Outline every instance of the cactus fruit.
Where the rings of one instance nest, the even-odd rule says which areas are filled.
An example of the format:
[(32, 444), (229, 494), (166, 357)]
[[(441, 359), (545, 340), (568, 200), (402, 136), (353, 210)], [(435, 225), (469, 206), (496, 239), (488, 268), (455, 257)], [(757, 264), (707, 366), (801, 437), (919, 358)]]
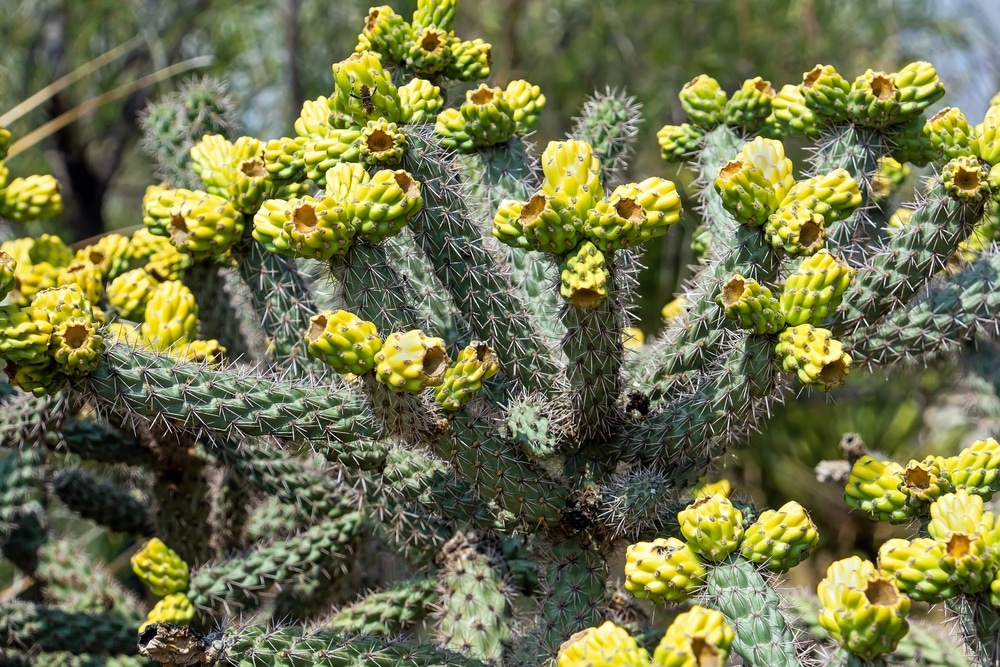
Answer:
[(683, 602), (693, 593), (705, 576), (705, 569), (699, 556), (685, 543), (675, 538), (658, 538), (652, 542), (641, 542), (628, 546), (626, 554), (625, 579), (625, 588), (638, 598), (651, 600), (655, 602)]

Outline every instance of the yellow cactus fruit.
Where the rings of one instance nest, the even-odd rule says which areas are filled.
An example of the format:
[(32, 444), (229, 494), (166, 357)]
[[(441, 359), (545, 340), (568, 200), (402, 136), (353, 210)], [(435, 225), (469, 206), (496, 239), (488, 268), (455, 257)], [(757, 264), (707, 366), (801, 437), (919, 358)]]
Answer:
[(704, 131), (691, 124), (684, 123), (680, 125), (665, 125), (657, 133), (657, 140), (661, 150), (661, 159), (669, 163), (676, 163), (681, 162), (693, 155), (697, 150), (704, 137)]
[(622, 195), (625, 186), (620, 186), (610, 196), (599, 201), (588, 211), (582, 230), (585, 237), (604, 252), (623, 249), (637, 243), (640, 238), (640, 231), (646, 223), (646, 213), (634, 198)]
[(144, 341), (141, 332), (141, 325), (128, 323), (121, 321), (116, 321), (111, 323), (107, 326), (106, 331), (110, 337), (112, 343), (129, 345), (129, 347), (136, 348), (150, 347), (148, 341)]
[(179, 281), (169, 280), (161, 283), (153, 289), (147, 302), (144, 319), (140, 329), (142, 337), (161, 350), (166, 350), (178, 343), (185, 343), (196, 339), (198, 326), (198, 309), (192, 291)]
[(812, 254), (824, 247), (826, 234), (825, 221), (823, 216), (813, 211), (808, 207), (795, 202), (790, 205), (781, 207), (778, 211), (769, 217), (766, 223), (765, 232), (773, 247), (784, 250), (787, 254), (795, 256)]
[(223, 196), (237, 212), (253, 214), (267, 195), (276, 187), (271, 179), (264, 157), (264, 142), (252, 137), (242, 136), (235, 141), (228, 161), (229, 171), (226, 192)]
[(771, 113), (766, 122), (778, 136), (795, 135), (817, 138), (820, 134), (819, 125), (815, 112), (807, 105), (800, 86), (792, 84), (786, 84), (777, 93), (771, 101)]
[(540, 158), (544, 176), (541, 193), (551, 197), (552, 208), (563, 218), (564, 223), (581, 229), (589, 209), (604, 196), (600, 178), (600, 161), (594, 154), (591, 146), (584, 142), (569, 140), (560, 142), (550, 142)]
[(899, 103), (901, 116), (914, 116), (920, 114), (928, 107), (943, 97), (945, 93), (945, 89), (935, 69), (930, 63), (923, 61), (917, 61), (908, 64), (891, 76), (900, 93)]
[[(513, 200), (507, 199), (502, 201), (494, 218), (491, 232), (493, 236), (503, 243), (512, 247), (528, 249), (533, 247), (524, 234), (522, 218), (526, 204)], [(528, 203), (535, 202), (535, 206), (539, 211), (545, 207), (546, 199), (543, 195), (536, 194)], [(568, 230), (573, 233), (573, 227)]]
[(370, 180), (354, 186), (349, 203), (355, 219), (357, 237), (370, 243), (377, 243), (398, 233), (405, 225), (408, 218), (420, 210), (423, 203), (420, 191), (421, 184), (404, 170), (381, 170), (372, 176)]
[(845, 499), (848, 506), (863, 511), (873, 520), (900, 523), (907, 521), (915, 514), (915, 505), (909, 501), (909, 496), (901, 487), (905, 484), (904, 469), (898, 463), (878, 460), (866, 455), (857, 460), (852, 467), (845, 489)]
[(291, 246), (291, 239), (289, 234), (285, 229), (285, 223), (289, 221), (288, 209), (290, 202), (282, 199), (268, 199), (263, 202), (254, 217), (253, 224), (252, 237), (270, 252), (291, 257), (295, 256)]
[(557, 667), (648, 667), (650, 663), (648, 654), (627, 631), (609, 620), (596, 628), (588, 628), (573, 635), (561, 645), (557, 657)]
[(655, 603), (674, 602), (684, 602), (701, 585), (706, 575), (706, 569), (698, 554), (680, 539), (672, 538), (657, 538), (651, 542), (641, 542), (627, 546), (626, 554), (625, 577), (625, 588), (637, 598), (650, 600)]
[(575, 225), (569, 224), (553, 209), (552, 197), (537, 192), (526, 203), (514, 202), (505, 202), (506, 206), (502, 205), (494, 219), (493, 233), (499, 239), (509, 245), (545, 252), (556, 255), (562, 255), (577, 247), (580, 241), (580, 233)]
[(504, 96), (512, 108), (514, 121), (517, 125), (517, 132), (526, 133), (534, 127), (540, 117), (541, 111), (547, 101), (541, 91), (540, 87), (522, 79), (517, 79), (510, 81), (504, 90)]
[(467, 403), (482, 387), (482, 383), (500, 372), (496, 352), (485, 343), (474, 341), (460, 352), (455, 362), (445, 371), (443, 380), (435, 395), (435, 401), (446, 410), (457, 410)]
[(796, 204), (806, 206), (811, 212), (822, 216), (826, 225), (842, 220), (851, 215), (862, 203), (862, 196), (856, 180), (844, 169), (839, 168), (827, 174), (815, 176), (795, 183), (788, 191), (778, 207), (783, 208)]
[(384, 119), (369, 120), (361, 133), (359, 144), (361, 158), (366, 164), (379, 166), (395, 164), (401, 160), (406, 150), (407, 144), (406, 135), (400, 131), (396, 123), (391, 123)]
[[(348, 249), (355, 236), (355, 230), (350, 212), (347, 207), (336, 202), (332, 197), (321, 195), (315, 198), (308, 196), (288, 201), (282, 213), (282, 223), (281, 242), (287, 245), (291, 256), (325, 261), (336, 255), (343, 255)], [(257, 230), (257, 223), (255, 218), (255, 233)]]
[(478, 38), (473, 40), (463, 41), (452, 39), (448, 42), (450, 53), (444, 72), (446, 78), (462, 81), (474, 81), (488, 77), (491, 69), (492, 45)]
[(806, 106), (818, 115), (832, 122), (838, 122), (846, 119), (848, 114), (847, 107), (848, 97), (851, 91), (851, 85), (831, 65), (816, 65), (813, 69), (803, 74), (803, 81), (799, 88)]
[(9, 130), (1, 126), (0, 127), (0, 161), (5, 159), (8, 153), (11, 144), (12, 134)]
[(680, 531), (692, 549), (704, 557), (714, 561), (722, 560), (738, 548), (744, 534), (742, 522), (742, 513), (736, 509), (728, 498), (718, 493), (712, 496), (699, 498), (678, 514)]
[(899, 591), (893, 579), (882, 576), (870, 561), (863, 561), (856, 556), (835, 562), (828, 568), (826, 576), (817, 586), (817, 596), (821, 605), (819, 620), (820, 625), (830, 632), (833, 638), (851, 651), (866, 659), (872, 659), (880, 655), (894, 651), (898, 643), (908, 632), (907, 616), (910, 606), (910, 599)]
[(993, 530), (995, 518), (992, 512), (986, 512), (983, 498), (964, 489), (960, 489), (955, 492), (943, 495), (935, 500), (930, 507), (930, 520), (927, 525), (927, 534), (937, 540), (946, 541), (955, 533), (971, 534)]
[(105, 293), (108, 303), (122, 318), (136, 322), (141, 322), (144, 316), (146, 305), (150, 295), (158, 283), (143, 267), (126, 272), (108, 284)]
[(356, 51), (371, 51), (379, 54), (390, 62), (401, 61), (409, 31), (408, 26), (404, 18), (398, 14), (388, 4), (370, 9), (365, 21), (365, 26), (358, 40)]
[(733, 93), (726, 104), (723, 114), (723, 120), (728, 125), (741, 128), (747, 131), (755, 131), (759, 129), (771, 112), (771, 104), (776, 94), (770, 82), (758, 77), (744, 81), (740, 89)]
[(847, 104), (848, 114), (855, 123), (877, 129), (883, 129), (899, 121), (903, 115), (900, 89), (896, 84), (893, 75), (870, 69), (858, 76), (852, 84)]
[(355, 53), (332, 66), (335, 86), (334, 94), (331, 100), (337, 110), (351, 116), (354, 125), (363, 125), (369, 120), (381, 117), (391, 122), (398, 122), (400, 118), (399, 97), (390, 75), (383, 67), (378, 55), (367, 51)]
[(115, 233), (111, 233), (100, 238), (96, 243), (87, 246), (77, 251), (75, 256), (75, 260), (84, 260), (96, 265), (100, 268), (103, 280), (111, 280), (127, 270), (133, 258), (131, 250), (131, 241), (128, 237)]
[(969, 447), (962, 450), (958, 455), (942, 459), (941, 464), (942, 469), (948, 476), (955, 489), (965, 489), (972, 493), (988, 498), (1000, 489), (1000, 443), (994, 438), (974, 441)]
[(191, 148), (190, 153), (192, 170), (198, 175), (204, 185), (207, 192), (223, 197), (227, 195), (232, 173), (231, 160), (233, 152), (233, 143), (221, 135), (213, 134), (206, 134)]
[(187, 625), (194, 619), (195, 609), (189, 598), (182, 592), (177, 592), (166, 596), (157, 602), (147, 615), (146, 620), (137, 628), (140, 633), (149, 625), (159, 623), (169, 623), (183, 626)]
[[(464, 121), (464, 131), (470, 138), (474, 146), (479, 147), (491, 146), (508, 141), (517, 131), (513, 108), (500, 88), (482, 84), (477, 88), (467, 92), (465, 101), (458, 109)], [(456, 148), (445, 137), (441, 144), (447, 147)]]
[(694, 605), (687, 611), (678, 615), (667, 629), (655, 651), (652, 660), (653, 667), (695, 667), (726, 664), (730, 649), (735, 639), (735, 632), (729, 625), (721, 612), (698, 605)]
[(333, 128), (329, 123), (330, 111), (329, 102), (326, 97), (321, 96), (317, 99), (304, 101), (299, 115), (294, 124), (295, 134), (300, 137), (313, 140), (327, 137)]
[(2, 301), (12, 289), (15, 284), (15, 274), (17, 263), (15, 259), (5, 251), (0, 250), (0, 301)]
[(471, 152), (476, 147), (467, 128), (465, 119), (458, 109), (448, 108), (437, 113), (435, 124), (435, 132), (443, 146), (463, 152)]
[(879, 570), (884, 575), (893, 578), (899, 590), (914, 600), (936, 604), (961, 593), (960, 582), (954, 580), (950, 574), (942, 568), (947, 556), (947, 544), (941, 541), (925, 537), (908, 540), (896, 538), (890, 539), (883, 543), (879, 549)]
[(682, 87), (679, 93), (679, 97), (682, 108), (690, 121), (695, 125), (706, 129), (710, 129), (717, 125), (722, 123), (727, 101), (727, 96), (716, 79), (706, 75), (698, 75)]
[(722, 198), (723, 204), (740, 222), (757, 227), (767, 221), (768, 217), (778, 209), (780, 203), (794, 184), (792, 162), (785, 156), (783, 144), (777, 140), (759, 137), (744, 145), (737, 157), (720, 169), (713, 185)]
[(173, 245), (182, 252), (189, 254), (197, 260), (224, 254), (242, 234), (244, 226), (242, 214), (224, 197), (196, 191), (182, 198), (180, 202), (170, 209), (170, 218), (166, 225), (166, 231)]
[(57, 280), (57, 287), (72, 284), (77, 286), (83, 294), (85, 298), (93, 304), (99, 302), (104, 291), (103, 278), (103, 273), (98, 266), (86, 260), (75, 260), (70, 265), (61, 271)]
[(429, 26), (434, 26), (444, 31), (450, 31), (454, 29), (456, 11), (459, 0), (418, 0), (416, 9), (413, 14), (411, 24), (415, 32)]
[(309, 353), (333, 367), (338, 373), (345, 374), (349, 373), (360, 376), (374, 369), (376, 354), (381, 350), (383, 342), (374, 323), (362, 320), (348, 311), (322, 311), (310, 319), (310, 327), (305, 336)]
[(327, 172), (325, 178), (325, 192), (337, 202), (345, 202), (350, 198), (353, 191), (359, 186), (372, 180), (364, 166), (358, 163), (339, 163)]
[(185, 199), (198, 197), (195, 192), (187, 189), (174, 189), (161, 185), (149, 185), (146, 189), (142, 200), (143, 214), (143, 222), (149, 232), (157, 236), (169, 238), (168, 226), (173, 215), (173, 210), (179, 207)]
[(759, 334), (775, 334), (785, 327), (785, 317), (782, 313), (778, 301), (767, 287), (762, 286), (755, 280), (747, 279), (737, 273), (722, 285), (718, 299), (719, 304), (725, 309), (726, 317), (737, 322), (741, 328), (747, 329)]
[(50, 342), (50, 354), (61, 372), (67, 375), (77, 375), (91, 372), (96, 368), (100, 360), (100, 353), (103, 347), (103, 338), (98, 332), (98, 325), (94, 318), (80, 316), (70, 318), (54, 326)]
[[(269, 189), (274, 190), (280, 185), (284, 186), (293, 184), (305, 179), (305, 171), (304, 150), (308, 140), (303, 137), (283, 137), (278, 139), (270, 140), (263, 144), (260, 158), (268, 175), (266, 180), (270, 181)], [(245, 210), (246, 213), (253, 213), (264, 197), (262, 192), (261, 197), (257, 199), (255, 208), (251, 210)]]
[(39, 397), (50, 395), (64, 388), (65, 384), (65, 376), (58, 372), (54, 364), (50, 359), (46, 358), (39, 363), (20, 363), (8, 360), (3, 370), (7, 377), (10, 385)]
[(686, 297), (678, 296), (663, 306), (661, 310), (661, 317), (667, 321), (680, 317), (684, 314), (687, 303)]
[(903, 208), (897, 208), (892, 214), (887, 222), (887, 231), (895, 231), (904, 228), (909, 222), (913, 214), (913, 209)]
[(802, 562), (818, 542), (818, 532), (807, 511), (797, 501), (790, 501), (777, 510), (767, 510), (760, 515), (755, 522), (746, 528), (744, 538), (740, 548), (743, 556), (776, 572), (784, 572)]
[(632, 198), (641, 206), (646, 216), (646, 220), (639, 228), (641, 242), (664, 235), (668, 228), (680, 220), (682, 204), (674, 183), (668, 180), (656, 177), (651, 177), (637, 183), (631, 183), (620, 186), (612, 194), (612, 198), (616, 195), (621, 198)]
[(794, 371), (802, 384), (818, 386), (823, 392), (843, 384), (849, 372), (853, 359), (844, 351), (842, 342), (835, 340), (828, 330), (804, 324), (794, 327), (790, 327), (781, 332), (775, 351), (782, 359), (783, 368), (787, 371)]
[(19, 307), (15, 305), (1, 305), (0, 310), (0, 359), (19, 364), (40, 364), (48, 361), (46, 355), (49, 348), (53, 327), (45, 311)]
[(166, 250), (176, 251), (167, 238), (153, 234), (148, 228), (144, 227), (135, 231), (129, 239), (128, 255), (131, 262), (135, 262), (150, 258), (157, 253)]
[(953, 490), (952, 485), (947, 473), (944, 469), (944, 457), (929, 456), (922, 461), (911, 460), (903, 470), (903, 480), (900, 487), (913, 501), (930, 502), (942, 495)]
[(419, 76), (431, 78), (448, 70), (452, 64), (453, 58), (453, 48), (459, 41), (450, 30), (442, 30), (434, 26), (428, 26), (414, 31), (408, 45), (404, 56), (406, 65)]
[(217, 339), (211, 339), (205, 340), (199, 339), (193, 341), (174, 351), (175, 355), (182, 360), (197, 363), (204, 364), (211, 368), (214, 368), (222, 365), (227, 350)]
[(186, 591), (188, 586), (189, 578), (189, 566), (181, 557), (158, 538), (152, 538), (141, 549), (132, 556), (130, 560), (133, 572), (142, 580), (154, 595), (165, 596)]
[(788, 326), (797, 326), (803, 324), (818, 325), (839, 307), (843, 295), (853, 278), (855, 271), (824, 248), (813, 255), (802, 260), (796, 270), (787, 277), (779, 301), (781, 311)]
[(0, 191), (0, 215), (13, 222), (22, 223), (49, 218), (62, 213), (62, 200), (58, 181), (50, 175), (32, 175), (13, 179)]
[(306, 177), (321, 186), (325, 186), (325, 176), (328, 170), (343, 162), (356, 162), (361, 159), (360, 146), (361, 130), (356, 128), (347, 129), (331, 129), (327, 137), (307, 141), (303, 148), (302, 156), (305, 166)]
[(719, 494), (728, 498), (732, 491), (732, 486), (728, 479), (723, 478), (715, 482), (708, 482), (694, 490), (692, 493), (692, 498), (711, 497), (712, 495)]
[(946, 107), (927, 120), (924, 126), (924, 131), (933, 147), (941, 153), (950, 159), (964, 155), (978, 155), (979, 151), (978, 141), (974, 130), (961, 110), (956, 107)]
[(992, 166), (1000, 163), (1000, 103), (991, 103), (986, 112), (983, 122), (977, 125), (974, 129), (976, 143), (979, 149), (979, 157)]
[(193, 265), (193, 258), (189, 255), (181, 252), (169, 244), (167, 247), (152, 254), (144, 266), (148, 274), (158, 281), (179, 280), (183, 278), (185, 271)]
[(989, 169), (975, 156), (961, 156), (952, 159), (943, 167), (940, 178), (943, 186), (951, 197), (964, 204), (976, 204), (983, 201), (990, 196)]
[(92, 305), (80, 288), (74, 284), (68, 284), (62, 286), (49, 288), (39, 291), (32, 300), (30, 306), (33, 311), (44, 311), (47, 318), (52, 325), (56, 326), (73, 318), (82, 318), (93, 321), (94, 314)]
[(400, 99), (401, 113), (400, 122), (411, 124), (425, 123), (433, 119), (444, 104), (440, 87), (424, 79), (414, 78), (408, 83), (398, 88), (398, 94)]
[(637, 350), (641, 349), (645, 342), (645, 336), (642, 330), (636, 327), (625, 327), (622, 332), (622, 340), (623, 348), (627, 350)]
[(561, 275), (560, 294), (574, 306), (580, 308), (594, 308), (608, 295), (608, 287), (611, 280), (604, 255), (592, 242), (586, 241), (568, 255), (560, 267)]
[(444, 341), (440, 338), (428, 337), (418, 330), (411, 330), (404, 333), (393, 333), (387, 337), (380, 351), (375, 355), (377, 379), (395, 391), (401, 392), (418, 393), (428, 386), (437, 386), (441, 384), (448, 367), (449, 361)]

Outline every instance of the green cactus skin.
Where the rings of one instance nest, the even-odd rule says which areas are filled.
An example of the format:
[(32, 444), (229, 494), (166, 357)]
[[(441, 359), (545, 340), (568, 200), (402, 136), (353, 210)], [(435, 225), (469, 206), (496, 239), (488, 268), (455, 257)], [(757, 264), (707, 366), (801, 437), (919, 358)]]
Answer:
[(581, 115), (574, 119), (574, 126), (569, 137), (590, 144), (601, 163), (602, 181), (606, 191), (610, 192), (616, 184), (623, 182), (625, 170), (631, 155), (634, 151), (634, 143), (641, 120), (641, 105), (624, 91), (607, 89), (604, 93), (595, 93), (586, 100), (581, 110)]
[(801, 665), (795, 653), (796, 641), (793, 633), (780, 609), (781, 600), (753, 563), (735, 555), (725, 561), (709, 567), (706, 591), (710, 606), (721, 611), (737, 635), (731, 649), (742, 656), (747, 663), (756, 667), (771, 667), (784, 666), (797, 667)]
[(166, 355), (136, 350), (120, 344), (107, 349), (101, 364), (83, 386), (84, 392), (112, 410), (124, 410), (135, 417), (173, 421), (175, 425), (203, 429), (224, 435), (231, 433), (246, 437), (269, 436), (294, 440), (328, 440), (351, 441), (373, 435), (370, 418), (357, 398), (345, 391), (312, 388), (288, 381), (270, 380), (251, 373), (237, 374), (207, 370), (194, 364), (178, 363)]
[(62, 471), (53, 478), (53, 491), (60, 500), (76, 513), (114, 531), (140, 536), (150, 536), (155, 534), (155, 525), (147, 505), (137, 499), (124, 489), (98, 479), (82, 470), (76, 468)]
[(557, 374), (551, 352), (540, 338), (527, 310), (517, 297), (505, 273), (497, 270), (498, 258), (485, 249), (481, 234), (462, 213), (463, 208), (453, 186), (457, 177), (448, 167), (447, 157), (426, 137), (411, 132), (408, 136), (411, 147), (403, 161), (403, 167), (422, 183), (424, 206), (410, 222), (416, 242), (431, 260), (438, 278), (451, 291), (457, 306), (469, 319), (474, 334), (497, 352), (501, 368), (511, 380), (530, 390), (543, 390), (542, 380)]
[(429, 667), (445, 665), (452, 667), (486, 667), (486, 663), (432, 645), (368, 636), (350, 637), (321, 629), (307, 632), (294, 627), (276, 628), (249, 625), (228, 627), (224, 632), (203, 637), (193, 632), (178, 632), (165, 623), (149, 627), (139, 638), (139, 653), (151, 656), (176, 654), (179, 647), (194, 651), (204, 665), (252, 665), (264, 660), (272, 667), (297, 667), (302, 664), (320, 667), (334, 667), (353, 664), (396, 665), (403, 667)]
[(44, 485), (46, 475), (46, 449), (38, 447), (23, 447), (19, 449), (8, 450), (0, 462), (0, 527), (0, 553), (23, 571), (30, 574), (36, 570), (39, 559), (38, 551), (46, 538), (43, 504), (46, 500)]
[(388, 252), (385, 244), (372, 244), (355, 242), (344, 256), (331, 258), (330, 266), (332, 275), (341, 283), (346, 309), (363, 319), (374, 323), (380, 334), (384, 336), (395, 331), (404, 331), (418, 327), (421, 319), (417, 311), (410, 305), (414, 300), (404, 280)]
[(74, 418), (65, 419), (59, 430), (49, 431), (46, 435), (46, 445), (56, 451), (67, 451), (86, 460), (100, 463), (121, 464), (150, 468), (155, 467), (156, 461), (153, 452), (120, 430), (93, 420)]
[(75, 654), (117, 654), (135, 642), (136, 627), (123, 617), (105, 613), (96, 614), (77, 612), (68, 612), (58, 608), (19, 602), (8, 602), (0, 605), (0, 646), (8, 647), (35, 648), (42, 651), (65, 651)]
[(141, 610), (139, 601), (132, 592), (125, 589), (105, 567), (86, 556), (84, 545), (77, 541), (62, 540), (47, 542), (40, 551), (40, 562), (35, 575), (38, 582), (43, 586), (47, 600), (58, 605), (64, 610), (70, 612), (100, 613), (107, 612), (121, 617), (136, 627), (142, 622), (145, 612)]
[(248, 317), (244, 316), (248, 309), (239, 307), (247, 305), (234, 298), (233, 292), (239, 290), (238, 278), (233, 271), (207, 262), (196, 262), (185, 273), (183, 281), (192, 290), (199, 305), (200, 337), (204, 339), (216, 339), (226, 350), (226, 354), (230, 359), (253, 360), (252, 353), (259, 348), (248, 334), (258, 327), (257, 323), (250, 324)]
[(399, 634), (421, 621), (427, 613), (430, 606), (440, 597), (435, 580), (431, 577), (419, 575), (413, 578), (403, 580), (382, 591), (370, 594), (342, 609), (322, 624), (322, 628), (344, 635), (370, 635), (391, 636)]
[(196, 608), (209, 609), (217, 605), (233, 608), (252, 607), (260, 595), (273, 585), (294, 579), (299, 572), (323, 558), (323, 552), (345, 553), (357, 536), (364, 523), (360, 512), (349, 512), (335, 519), (318, 524), (285, 540), (278, 541), (225, 561), (199, 569), (191, 574), (187, 595)]
[(0, 447), (7, 449), (16, 449), (43, 439), (48, 439), (53, 432), (58, 432), (60, 426), (66, 418), (66, 398), (62, 395), (51, 395), (39, 397), (27, 393), (19, 392), (0, 398)]
[(485, 541), (478, 541), (460, 533), (444, 550), (448, 557), (438, 581), (444, 592), (442, 602), (443, 610), (439, 632), (442, 644), (459, 652), (489, 662), (503, 664), (504, 644), (510, 641), (511, 608), (504, 590), (504, 573), (498, 565), (504, 561)]

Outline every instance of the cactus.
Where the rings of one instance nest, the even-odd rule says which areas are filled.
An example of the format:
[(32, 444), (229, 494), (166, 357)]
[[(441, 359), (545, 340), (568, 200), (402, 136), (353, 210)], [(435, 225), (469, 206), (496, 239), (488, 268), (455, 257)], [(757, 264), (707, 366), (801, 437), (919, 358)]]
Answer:
[[(762, 512), (714, 488), (684, 507), (705, 468), (743, 445), (776, 403), (794, 393), (849, 383), (852, 370), (928, 362), (986, 337), (1000, 325), (997, 247), (966, 240), (986, 232), (998, 199), (996, 105), (977, 126), (956, 111), (923, 117), (944, 89), (927, 62), (849, 79), (822, 65), (780, 89), (756, 76), (728, 95), (714, 79), (700, 75), (678, 93), (689, 122), (659, 130), (662, 157), (696, 164), (701, 257), (692, 279), (664, 313), (666, 331), (640, 341), (630, 314), (642, 246), (680, 220), (681, 201), (674, 183), (655, 175), (627, 182), (640, 107), (624, 93), (600, 93), (585, 105), (569, 138), (535, 150), (524, 138), (545, 108), (543, 92), (526, 80), (471, 86), (465, 99), (444, 101), (454, 83), (488, 76), (491, 46), (454, 35), (456, 0), (420, 0), (410, 22), (387, 6), (371, 9), (353, 55), (332, 66), (331, 95), (307, 101), (289, 136), (269, 141), (234, 134), (221, 89), (203, 81), (150, 108), (143, 125), (165, 182), (145, 191), (141, 232), (106, 237), (77, 254), (53, 237), (5, 241), (0, 248), (0, 357), (7, 380), (0, 385), (0, 543), (3, 555), (34, 580), (34, 596), (0, 604), (0, 646), (47, 664), (65, 657), (129, 661), (139, 653), (162, 664), (663, 665), (741, 656), (748, 665), (802, 665), (810, 646), (796, 633), (773, 576), (801, 562), (818, 539), (806, 509), (795, 503)], [(1000, 488), (997, 441), (983, 440), (958, 455), (901, 464), (863, 456), (851, 471), (846, 503), (881, 521), (923, 520), (926, 535), (884, 544), (881, 563), (832, 568), (820, 591), (819, 626), (843, 644), (836, 664), (877, 664), (883, 654), (903, 651), (910, 599), (946, 601), (960, 609), (970, 645), (986, 661), (995, 661), (1000, 590), (995, 520), (981, 502)], [(149, 595), (137, 602), (95, 571), (71, 577), (45, 516), (63, 506), (113, 532), (151, 539), (131, 560)], [(625, 591), (654, 603), (697, 602), (649, 650), (612, 619), (621, 609), (613, 565), (626, 537)], [(4, 174), (0, 213), (16, 222), (58, 211), (58, 188), (50, 177), (8, 181)], [(906, 161), (935, 163), (927, 187), (893, 224), (880, 204), (906, 175)], [(810, 163), (793, 165), (781, 141), (793, 133), (815, 142)], [(95, 607), (94, 587), (108, 588), (108, 608)], [(324, 619), (306, 630), (288, 620)]]

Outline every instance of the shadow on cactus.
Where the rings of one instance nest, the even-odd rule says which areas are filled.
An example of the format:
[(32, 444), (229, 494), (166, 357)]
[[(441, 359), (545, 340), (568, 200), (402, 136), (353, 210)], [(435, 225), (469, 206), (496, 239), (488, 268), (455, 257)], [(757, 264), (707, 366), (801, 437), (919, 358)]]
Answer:
[[(781, 615), (781, 599), (757, 563), (784, 569), (808, 551), (789, 536), (778, 554), (771, 535), (793, 517), (814, 542), (801, 506), (744, 516), (722, 495), (696, 501), (678, 522), (689, 547), (653, 546), (657, 558), (680, 558), (678, 576), (705, 584), (700, 606), (673, 625), (651, 657), (626, 633), (600, 623), (612, 619), (648, 631), (648, 618), (617, 589), (611, 563), (627, 542), (656, 538), (690, 501), (691, 488), (716, 460), (739, 447), (791, 390), (829, 389), (850, 380), (850, 371), (938, 359), (997, 326), (997, 253), (983, 243), (957, 256), (995, 193), (996, 106), (963, 145), (922, 115), (944, 92), (931, 66), (917, 62), (896, 73), (867, 72), (851, 84), (827, 66), (778, 92), (757, 78), (730, 96), (701, 76), (680, 93), (691, 123), (659, 133), (665, 158), (693, 158), (700, 166), (704, 256), (662, 336), (638, 346), (627, 331), (642, 245), (680, 219), (680, 201), (672, 182), (656, 177), (620, 183), (638, 108), (625, 95), (596, 97), (571, 137), (536, 152), (525, 137), (545, 103), (540, 90), (526, 81), (470, 90), (463, 101), (447, 100), (451, 81), (474, 81), (488, 75), (490, 46), (453, 36), (455, 2), (425, 1), (408, 22), (386, 6), (371, 9), (355, 54), (333, 65), (333, 93), (304, 104), (292, 136), (267, 140), (172, 126), (191, 119), (152, 108), (146, 130), (191, 142), (188, 156), (160, 155), (168, 181), (146, 189), (141, 233), (108, 236), (76, 253), (50, 237), (5, 242), (0, 256), (6, 305), (0, 306), (0, 355), (7, 363), (2, 408), (4, 555), (39, 584), (40, 597), (1, 605), (0, 642), (15, 660), (112, 659), (132, 665), (148, 658), (166, 664), (562, 664), (676, 664), (692, 651), (721, 660), (730, 649), (757, 665), (799, 664), (805, 648)], [(123, 594), (103, 609), (75, 605), (81, 594), (52, 573), (43, 510), (55, 495), (75, 512), (136, 539), (133, 568), (149, 589), (144, 603)], [(880, 159), (887, 156), (937, 165), (907, 221), (891, 227), (873, 192)], [(876, 660), (907, 626), (902, 620), (866, 643), (847, 643), (856, 660)], [(816, 141), (810, 164), (794, 169), (779, 138), (794, 131)], [(51, 210), (54, 200), (9, 186), (3, 194), (32, 216)], [(77, 588), (93, 591), (102, 568), (78, 573)], [(123, 523), (116, 507), (141, 506), (144, 520)], [(70, 484), (47, 484), (54, 469), (75, 468)], [(114, 466), (128, 466), (128, 485), (110, 478)]]

